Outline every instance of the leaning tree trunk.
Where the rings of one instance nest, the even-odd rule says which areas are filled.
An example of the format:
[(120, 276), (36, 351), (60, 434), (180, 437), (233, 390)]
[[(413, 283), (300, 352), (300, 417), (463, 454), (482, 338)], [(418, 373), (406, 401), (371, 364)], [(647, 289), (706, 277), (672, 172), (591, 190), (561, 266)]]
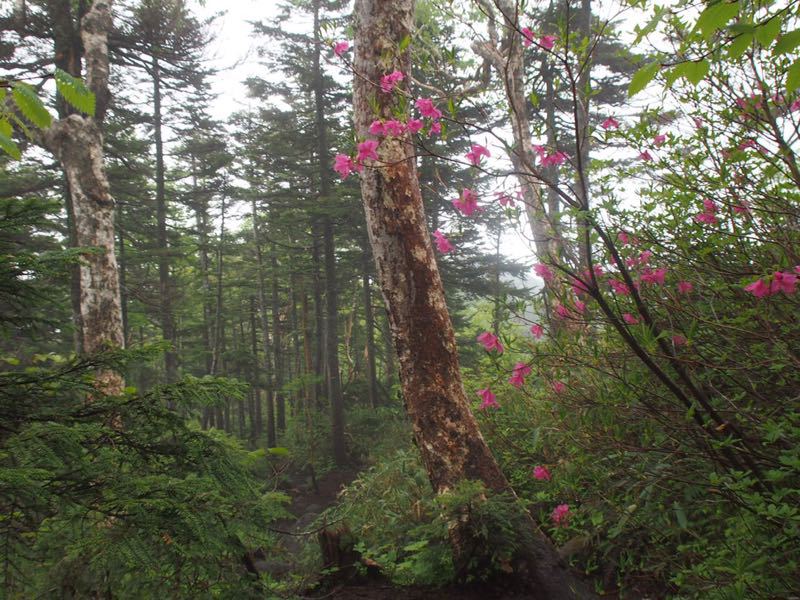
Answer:
[[(379, 161), (368, 160), (360, 182), (373, 256), (389, 316), (395, 349), (399, 358), (403, 395), (420, 452), (434, 490), (443, 495), (466, 479), (481, 480), (492, 493), (513, 493), (484, 440), (468, 404), (460, 374), (456, 342), (426, 222), (410, 136), (384, 138), (378, 149)], [(407, 75), (410, 71), (409, 49), (399, 50), (404, 39), (413, 39), (414, 0), (355, 0), (355, 60), (354, 107), (357, 138), (366, 138), (373, 119), (393, 119), (397, 96), (380, 91), (379, 83), (382, 76), (396, 69)], [(579, 598), (591, 596), (566, 568), (544, 535), (530, 522), (530, 531), (518, 533), (514, 578), (542, 598)], [(451, 539), (457, 564), (465, 564), (474, 541), (467, 518), (451, 524)]]
[[(115, 203), (111, 195), (103, 158), (103, 139), (100, 123), (107, 104), (109, 68), (107, 37), (112, 25), (111, 0), (95, 0), (81, 22), (80, 36), (83, 46), (86, 84), (94, 92), (97, 102), (96, 117), (71, 114), (55, 122), (44, 134), (44, 143), (60, 162), (64, 171), (70, 195), (76, 247), (94, 250), (82, 255), (78, 270), (77, 284), (79, 299), (75, 306), (79, 312), (74, 318), (79, 331), (80, 353), (91, 354), (112, 347), (123, 347), (124, 343), (118, 269), (116, 260), (114, 227)], [(121, 394), (124, 386), (121, 374), (107, 370), (97, 373), (98, 387), (108, 394)]]

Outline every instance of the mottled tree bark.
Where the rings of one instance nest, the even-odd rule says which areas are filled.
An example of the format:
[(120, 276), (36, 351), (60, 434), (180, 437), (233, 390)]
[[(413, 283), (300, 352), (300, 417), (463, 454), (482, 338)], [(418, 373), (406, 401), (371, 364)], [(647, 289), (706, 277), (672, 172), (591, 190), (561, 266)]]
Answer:
[[(410, 135), (383, 138), (378, 151), (379, 161), (368, 160), (361, 178), (362, 197), (378, 276), (389, 316), (393, 340), (400, 364), (400, 377), (407, 411), (411, 417), (415, 438), (435, 492), (445, 495), (464, 479), (481, 480), (491, 492), (514, 494), (484, 440), (468, 404), (460, 374), (456, 342), (426, 222)], [(359, 139), (368, 138), (368, 128), (373, 119), (392, 119), (397, 96), (382, 92), (378, 84), (382, 76), (395, 70), (410, 74), (409, 50), (399, 51), (402, 39), (413, 38), (414, 0), (355, 0), (355, 62), (354, 105), (356, 133)], [(574, 579), (546, 538), (528, 517), (531, 530), (517, 534), (519, 547), (513, 577), (526, 585), (537, 598), (572, 598), (591, 597), (578, 580)], [(464, 565), (469, 558), (465, 554), (475, 548), (467, 515), (451, 524), (451, 538), (457, 563)]]
[[(115, 202), (111, 196), (103, 159), (103, 139), (100, 124), (108, 99), (109, 67), (107, 37), (112, 26), (111, 1), (95, 0), (81, 21), (80, 37), (83, 47), (86, 84), (95, 94), (97, 102), (96, 117), (69, 114), (54, 123), (44, 134), (44, 143), (60, 162), (64, 171), (70, 196), (76, 246), (93, 250), (83, 255), (77, 271), (78, 313), (74, 318), (79, 329), (80, 353), (91, 354), (112, 347), (123, 347), (124, 343), (118, 269), (115, 253), (115, 237), (114, 230)], [(108, 394), (120, 394), (125, 384), (120, 374), (110, 371), (98, 372), (98, 387)]]

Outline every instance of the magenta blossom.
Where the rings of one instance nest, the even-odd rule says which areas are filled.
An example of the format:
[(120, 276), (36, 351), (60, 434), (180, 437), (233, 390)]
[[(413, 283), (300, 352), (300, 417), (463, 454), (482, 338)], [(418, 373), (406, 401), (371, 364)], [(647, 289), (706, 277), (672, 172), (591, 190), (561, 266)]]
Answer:
[(567, 527), (570, 516), (570, 510), (568, 504), (560, 504), (554, 508), (551, 514), (551, 519), (553, 523), (556, 527)]
[(610, 116), (601, 123), (601, 127), (606, 130), (611, 129), (618, 129), (620, 125), (619, 121), (618, 121), (612, 116)]
[(556, 36), (550, 35), (542, 35), (539, 40), (539, 44), (543, 49), (549, 50), (553, 48), (557, 39)]
[(542, 263), (539, 263), (534, 265), (533, 269), (535, 273), (545, 281), (548, 282), (553, 281), (555, 276), (551, 269), (546, 265)]
[(562, 151), (555, 151), (544, 156), (541, 163), (543, 167), (554, 166), (558, 166), (564, 163), (569, 159), (569, 155)]
[(534, 33), (530, 28), (524, 27), (520, 29), (523, 35), (523, 45), (526, 47), (530, 47), (534, 40)]
[(481, 156), (491, 157), (489, 150), (485, 147), (479, 144), (472, 144), (471, 149), (466, 155), (467, 160), (474, 166), (478, 166), (481, 160)]
[(387, 93), (391, 93), (397, 84), (403, 80), (404, 76), (402, 72), (396, 70), (382, 77), (381, 82), (381, 88), (383, 92)]
[(419, 119), (412, 118), (407, 121), (406, 126), (407, 130), (412, 134), (415, 134), (422, 130), (423, 126), (423, 122)]
[(610, 279), (609, 284), (615, 293), (619, 295), (629, 295), (630, 291), (629, 287), (624, 282), (614, 279)]
[(487, 352), (495, 351), (499, 354), (502, 354), (504, 350), (503, 346), (498, 337), (492, 333), (487, 331), (477, 336), (477, 341), (482, 344)]
[(585, 313), (586, 309), (586, 304), (583, 302), (579, 300), (575, 300), (574, 303), (576, 309), (578, 313), (582, 314)]
[(551, 383), (551, 387), (555, 393), (560, 394), (565, 392), (567, 388), (566, 384), (559, 380), (556, 380)]
[(379, 120), (374, 120), (369, 127), (368, 132), (370, 135), (381, 136), (385, 135), (385, 128), (383, 122)]
[(623, 320), (629, 325), (635, 325), (639, 323), (639, 319), (632, 314), (630, 313), (624, 313), (623, 316)]
[(641, 152), (639, 156), (639, 159), (645, 162), (648, 162), (653, 160), (653, 158), (649, 151), (645, 150), (645, 151)]
[(495, 394), (488, 388), (480, 390), (476, 393), (481, 397), (482, 401), (479, 407), (480, 410), (485, 410), (489, 408), (499, 409), (500, 407), (496, 400)]
[(554, 310), (556, 316), (562, 319), (570, 318), (570, 313), (568, 308), (561, 304), (556, 304)]
[(369, 159), (378, 160), (378, 156), (376, 150), (379, 144), (378, 140), (366, 140), (358, 144), (358, 152), (356, 160), (360, 163)]
[(350, 156), (340, 153), (335, 156), (334, 165), (334, 169), (344, 181), (350, 174), (350, 173), (358, 169)]
[(479, 210), (477, 202), (477, 194), (469, 188), (464, 188), (460, 197), (452, 201), (453, 205), (461, 212), (468, 217), (472, 215), (475, 211)]
[(498, 199), (501, 206), (506, 207), (510, 206), (511, 207), (515, 207), (515, 201), (511, 196), (504, 192), (496, 192), (495, 195)]
[(335, 56), (340, 57), (349, 50), (350, 46), (349, 41), (340, 41), (334, 44), (334, 52)]
[(533, 475), (534, 479), (541, 481), (550, 481), (552, 478), (551, 474), (545, 466), (538, 465), (533, 468)]
[(630, 239), (628, 233), (624, 231), (620, 231), (617, 236), (620, 243), (624, 245), (626, 245), (630, 243)]
[(671, 337), (673, 343), (675, 347), (686, 345), (687, 341), (685, 337), (679, 334), (676, 334)]
[(797, 283), (797, 276), (793, 273), (785, 273), (776, 271), (773, 275), (772, 282), (770, 288), (770, 294), (776, 294), (780, 292), (789, 295), (794, 294)]
[(440, 110), (436, 108), (431, 99), (427, 98), (420, 98), (416, 100), (415, 105), (423, 117), (435, 120), (441, 118), (442, 114)]
[(656, 147), (660, 147), (662, 145), (666, 142), (667, 136), (664, 134), (659, 134), (654, 137), (654, 144)]
[(544, 330), (541, 324), (535, 324), (531, 326), (530, 330), (536, 339), (541, 339), (544, 333)]
[(693, 283), (686, 281), (680, 281), (677, 285), (677, 289), (680, 294), (686, 294), (690, 293), (693, 289)]
[(405, 124), (395, 119), (384, 122), (384, 128), (386, 135), (388, 135), (396, 137), (400, 137), (405, 131)]
[(664, 285), (667, 272), (666, 268), (651, 269), (647, 268), (643, 270), (640, 278), (642, 283)]
[(754, 282), (744, 287), (744, 290), (752, 294), (757, 298), (762, 298), (768, 296), (770, 293), (770, 286), (761, 279), (759, 279)]
[(430, 135), (439, 134), (441, 134), (442, 128), (441, 124), (439, 121), (435, 121), (431, 123), (430, 130)]
[(509, 379), (509, 383), (513, 386), (519, 388), (525, 383), (525, 377), (531, 373), (531, 368), (526, 363), (518, 362), (514, 367), (512, 375)]
[(441, 253), (445, 254), (455, 250), (455, 246), (437, 229), (433, 234), (436, 239), (437, 248)]

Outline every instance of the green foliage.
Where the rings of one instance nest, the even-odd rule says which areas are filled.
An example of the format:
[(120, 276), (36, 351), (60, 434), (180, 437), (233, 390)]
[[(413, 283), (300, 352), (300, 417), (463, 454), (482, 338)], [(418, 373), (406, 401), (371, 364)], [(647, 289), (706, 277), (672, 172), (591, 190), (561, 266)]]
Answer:
[(95, 115), (95, 96), (86, 86), (82, 80), (74, 77), (68, 73), (62, 70), (57, 68), (54, 76), (58, 93), (73, 107), (91, 116)]
[[(28, 597), (56, 590), (86, 597), (101, 589), (121, 598), (149, 597), (166, 592), (172, 597), (194, 598), (199, 594), (250, 597), (269, 583), (247, 573), (242, 562), (245, 552), (273, 545), (268, 523), (284, 516), (285, 496), (264, 491), (250, 470), (254, 462), (238, 443), (220, 433), (211, 436), (192, 428), (162, 403), (172, 396), (167, 386), (155, 394), (106, 397), (95, 390), (91, 374), (97, 368), (121, 368), (132, 359), (142, 360), (148, 354), (120, 352), (90, 359), (54, 361), (0, 374), (0, 408), (5, 428), (0, 449), (0, 501), (5, 517), (0, 525), (3, 542), (3, 587), (7, 598)], [(186, 400), (193, 392), (201, 398), (221, 392), (222, 382), (197, 380), (176, 385), (174, 399)]]
[(17, 82), (12, 85), (12, 96), (15, 103), (23, 115), (35, 126), (43, 129), (49, 127), (52, 121), (52, 117), (32, 86), (21, 82)]

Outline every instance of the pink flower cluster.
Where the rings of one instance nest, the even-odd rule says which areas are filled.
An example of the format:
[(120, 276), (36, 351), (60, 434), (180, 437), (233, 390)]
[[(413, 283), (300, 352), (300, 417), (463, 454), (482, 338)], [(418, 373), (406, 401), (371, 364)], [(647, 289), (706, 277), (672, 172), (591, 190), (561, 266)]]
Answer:
[(794, 268), (794, 273), (775, 271), (772, 276), (770, 284), (767, 282), (767, 278), (759, 279), (743, 288), (743, 289), (758, 298), (762, 298), (780, 293), (790, 295), (795, 293), (798, 280), (798, 275), (800, 275), (800, 264)]
[(549, 481), (553, 478), (547, 467), (540, 465), (536, 465), (533, 470), (533, 475), (534, 479), (541, 481)]
[(567, 527), (570, 516), (570, 509), (568, 504), (560, 504), (554, 508), (551, 514), (551, 519), (553, 523), (556, 527)]
[(703, 210), (695, 216), (695, 220), (699, 223), (709, 224), (709, 225), (718, 223), (716, 213), (718, 212), (718, 208), (715, 202), (711, 199), (705, 198), (703, 201)]
[(619, 129), (620, 125), (619, 121), (612, 116), (605, 118), (605, 120), (601, 123), (601, 127), (606, 130), (613, 129)]
[(468, 217), (480, 209), (477, 203), (477, 194), (472, 190), (468, 188), (464, 188), (460, 197), (452, 201), (452, 204), (461, 212)]
[[(536, 36), (532, 30), (527, 27), (523, 27), (521, 30), (523, 37), (523, 44), (525, 47), (529, 47), (536, 42)], [(554, 46), (557, 39), (556, 36), (548, 35), (542, 35), (538, 41), (538, 45), (544, 49), (551, 50)]]
[(334, 48), (333, 50), (336, 57), (341, 57), (344, 53), (348, 51), (350, 47), (349, 41), (339, 41), (334, 44)]
[(469, 152), (467, 152), (466, 157), (470, 164), (474, 166), (478, 166), (480, 164), (482, 156), (490, 157), (491, 155), (489, 151), (486, 147), (479, 144), (472, 144)]
[(400, 82), (404, 80), (404, 74), (398, 70), (394, 70), (393, 72), (382, 77), (381, 82), (381, 88), (383, 92), (387, 93), (391, 93), (394, 89)]
[(441, 253), (445, 254), (455, 250), (455, 246), (437, 229), (433, 234), (436, 239), (437, 248)]
[(525, 363), (519, 362), (515, 364), (511, 377), (508, 380), (512, 386), (519, 388), (523, 386), (525, 382), (525, 377), (531, 373), (531, 367)]
[(477, 393), (481, 398), (481, 403), (479, 407), (480, 410), (486, 410), (489, 408), (499, 409), (500, 407), (496, 400), (496, 395), (488, 388), (480, 390), (478, 390)]
[(495, 351), (499, 354), (504, 353), (504, 348), (498, 337), (492, 333), (487, 331), (477, 336), (477, 341), (482, 344), (487, 352)]
[(559, 166), (564, 163), (569, 159), (569, 155), (562, 151), (557, 150), (553, 151), (548, 150), (545, 146), (539, 145), (532, 145), (533, 149), (540, 161), (542, 167)]

